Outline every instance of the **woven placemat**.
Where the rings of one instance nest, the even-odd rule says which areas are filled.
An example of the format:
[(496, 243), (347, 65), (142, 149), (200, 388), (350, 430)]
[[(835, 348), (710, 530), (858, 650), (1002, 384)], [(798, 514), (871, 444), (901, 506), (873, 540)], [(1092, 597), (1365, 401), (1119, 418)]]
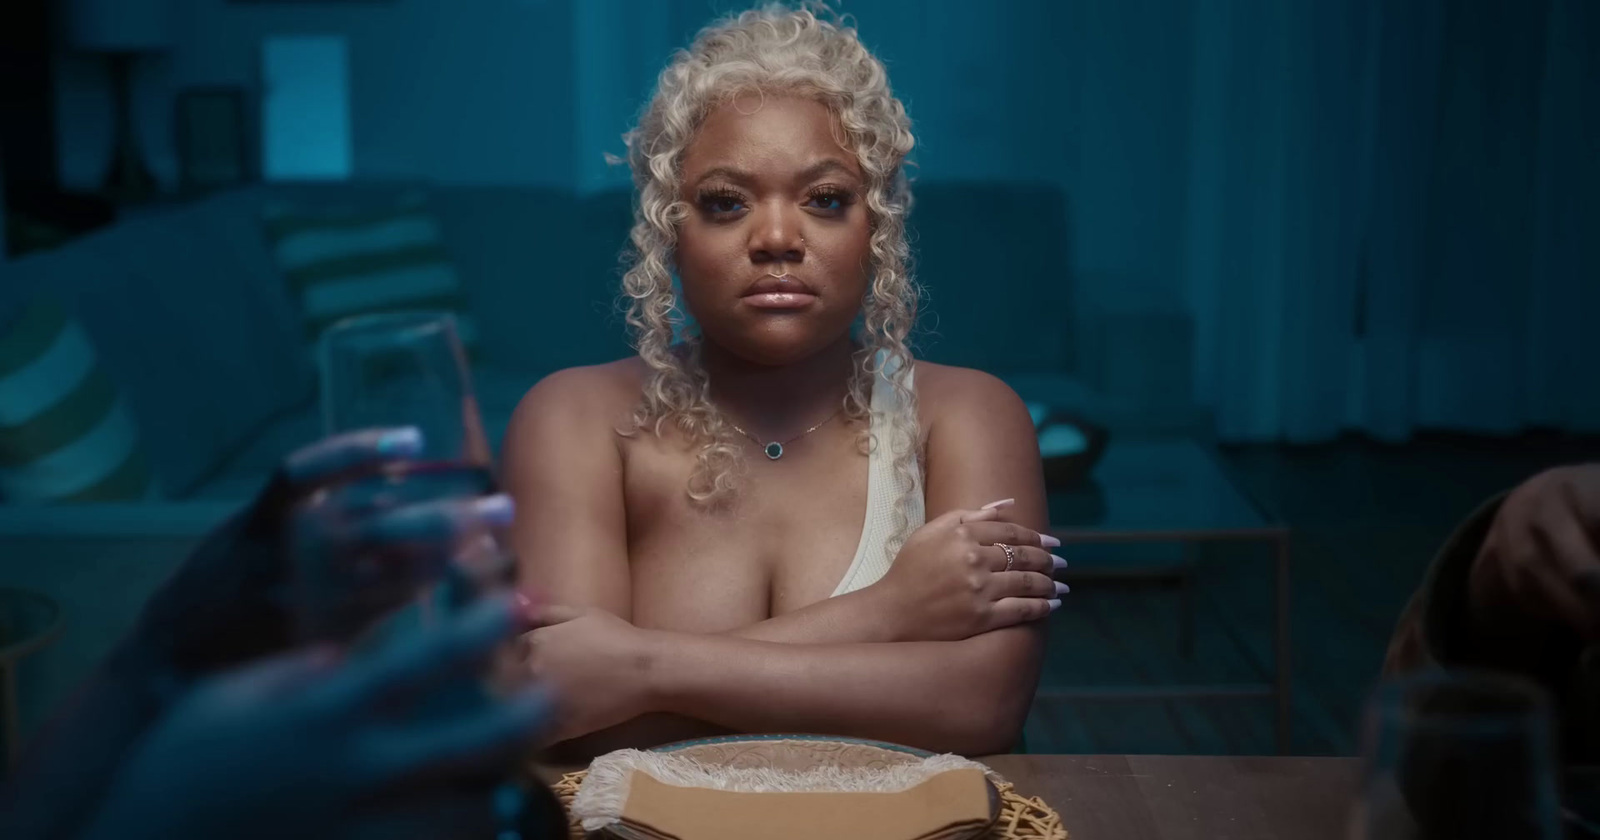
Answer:
[[(996, 782), (1002, 800), (999, 817), (989, 836), (992, 840), (1068, 840), (1068, 834), (1062, 825), (1059, 815), (1039, 797), (1025, 798), (1014, 792), (1013, 785), (1008, 782)], [(564, 775), (552, 788), (570, 815), (570, 805), (586, 775), (586, 771), (576, 771)], [(583, 840), (586, 836), (580, 825), (574, 821), (569, 824), (571, 840)]]

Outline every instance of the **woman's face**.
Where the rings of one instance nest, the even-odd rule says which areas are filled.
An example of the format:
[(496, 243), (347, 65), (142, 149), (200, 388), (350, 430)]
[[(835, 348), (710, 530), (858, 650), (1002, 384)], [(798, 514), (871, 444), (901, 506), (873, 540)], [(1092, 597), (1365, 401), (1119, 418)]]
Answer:
[(682, 156), (682, 198), (692, 208), (679, 229), (676, 261), (686, 304), (707, 339), (732, 354), (758, 364), (783, 365), (803, 360), (846, 336), (862, 302), (868, 281), (870, 226), (864, 199), (865, 181), (855, 155), (836, 141), (837, 121), (825, 105), (807, 98), (748, 96), (726, 103), (710, 114)]

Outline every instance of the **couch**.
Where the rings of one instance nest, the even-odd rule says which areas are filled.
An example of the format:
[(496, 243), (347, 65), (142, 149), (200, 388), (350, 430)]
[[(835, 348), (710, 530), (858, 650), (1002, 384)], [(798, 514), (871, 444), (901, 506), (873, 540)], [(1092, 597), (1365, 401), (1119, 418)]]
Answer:
[[(42, 591), (64, 604), (68, 628), (56, 644), (27, 663), (22, 674), (24, 729), (35, 723), (131, 623), (141, 603), (199, 536), (249, 498), (283, 454), (317, 437), (316, 378), (297, 311), (267, 249), (259, 217), (268, 201), (305, 205), (383, 203), (420, 185), (390, 183), (266, 184), (145, 213), (57, 249), (5, 265), (0, 291), (0, 330), (34, 293), (47, 292), (80, 320), (142, 432), (160, 485), (159, 499), (45, 508), (0, 504), (0, 584)], [(615, 300), (621, 247), (630, 221), (628, 194), (612, 192), (586, 196), (536, 187), (426, 186), (426, 192), (462, 281), (478, 332), (473, 375), (486, 428), (496, 444), (520, 396), (546, 373), (568, 366), (608, 361), (630, 353)], [(1053, 186), (958, 182), (918, 184), (912, 229), (919, 278), (930, 291), (917, 350), (926, 359), (987, 369), (1011, 380), (1027, 398), (1059, 404), (1115, 427), (1155, 421), (1074, 375), (1075, 358), (1095, 356), (1077, 338), (1064, 197)]]

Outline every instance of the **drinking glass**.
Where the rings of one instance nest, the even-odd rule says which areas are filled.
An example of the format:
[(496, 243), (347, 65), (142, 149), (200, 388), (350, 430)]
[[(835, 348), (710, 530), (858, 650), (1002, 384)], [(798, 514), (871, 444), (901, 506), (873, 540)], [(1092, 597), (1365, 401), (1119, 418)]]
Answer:
[(409, 425), (421, 428), (430, 458), (464, 463), (488, 469), (491, 461), (472, 386), (470, 371), (454, 316), (448, 313), (410, 312), (359, 316), (342, 320), (324, 332), (318, 345), (324, 434), (384, 426)]
[(1353, 836), (1367, 840), (1430, 840), (1434, 838), (1516, 840), (1560, 840), (1562, 829), (1554, 761), (1553, 725), (1547, 696), (1538, 686), (1513, 676), (1484, 672), (1428, 672), (1380, 684), (1368, 703), (1363, 729), (1363, 785), (1353, 817)]
[[(449, 499), (470, 499), (498, 492), (465, 356), (453, 316), (446, 313), (402, 313), (362, 316), (341, 321), (324, 332), (318, 349), (325, 435), (366, 428), (414, 426), (424, 435), (422, 457), (360, 470), (320, 487), (297, 503), (290, 519), (295, 627), (301, 642), (330, 641), (349, 645), (357, 653), (425, 628), (483, 595), (514, 586), (514, 561), (505, 532), (480, 523), (452, 536), (450, 552), (441, 557), (438, 541), (365, 541), (363, 528), (385, 513), (407, 505)], [(492, 804), (494, 826), (481, 833), (501, 840), (562, 835), (566, 827), (553, 794), (528, 773), (498, 782)], [(417, 714), (484, 703), (526, 681), (513, 646), (502, 652), (480, 686), (464, 694), (445, 692), (419, 699)]]
[[(386, 512), (419, 502), (490, 495), (497, 490), (468, 367), (452, 314), (415, 312), (359, 316), (338, 322), (323, 334), (318, 348), (324, 433), (329, 435), (366, 428), (412, 426), (423, 432), (423, 456), (357, 472), (319, 488), (295, 507), (292, 533), (296, 628), (301, 641), (351, 641), (372, 630), (388, 634), (406, 629), (407, 620), (424, 623), (485, 593), (511, 585), (514, 566), (505, 535), (483, 525), (457, 536), (453, 553), (439, 558), (434, 545), (387, 542), (371, 547), (358, 538), (364, 525)], [(417, 609), (395, 615), (397, 608), (415, 600)]]

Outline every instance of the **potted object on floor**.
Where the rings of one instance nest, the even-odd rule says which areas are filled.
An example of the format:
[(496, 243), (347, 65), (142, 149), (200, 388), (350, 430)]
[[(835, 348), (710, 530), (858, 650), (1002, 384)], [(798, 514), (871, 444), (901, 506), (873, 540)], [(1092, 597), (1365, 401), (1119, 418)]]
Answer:
[(1109, 438), (1109, 430), (1072, 413), (1031, 402), (1028, 406), (1032, 416), (1039, 445), (1047, 488), (1052, 491), (1073, 488), (1084, 484), (1103, 454)]

